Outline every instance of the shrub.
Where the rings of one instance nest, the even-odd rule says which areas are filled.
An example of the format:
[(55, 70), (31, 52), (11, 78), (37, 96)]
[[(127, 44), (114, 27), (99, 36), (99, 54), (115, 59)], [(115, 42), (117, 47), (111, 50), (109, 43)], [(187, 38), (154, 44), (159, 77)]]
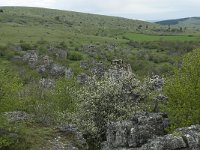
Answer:
[(177, 68), (173, 71), (174, 75), (166, 81), (165, 92), (169, 99), (165, 107), (164, 106), (164, 111), (167, 111), (169, 115), (171, 122), (171, 127), (170, 129), (172, 130), (178, 127), (182, 127), (187, 126), (193, 124), (200, 123), (200, 50), (195, 50), (183, 57), (182, 67), (178, 68)]
[(82, 60), (83, 57), (81, 53), (75, 51), (71, 51), (69, 54), (69, 57), (67, 57), (71, 60), (76, 61)]
[(20, 41), (20, 45), (22, 50), (25, 51), (33, 49), (31, 48), (33, 47), (29, 44), (24, 42), (25, 41)]
[(117, 79), (109, 78), (111, 77), (106, 77), (102, 80), (98, 80), (95, 78), (91, 79), (90, 83), (86, 86), (82, 87), (77, 93), (78, 108), (77, 113), (72, 116), (72, 120), (82, 129), (83, 133), (89, 136), (88, 141), (96, 140), (95, 144), (98, 146), (98, 142), (102, 142), (105, 138), (107, 123), (111, 121), (117, 121), (130, 118), (138, 111), (145, 111), (150, 110), (150, 106), (148, 102), (153, 95), (151, 91), (152, 86), (150, 84), (146, 84), (151, 80), (146, 80), (145, 82), (141, 82), (132, 75), (130, 76), (123, 76)]

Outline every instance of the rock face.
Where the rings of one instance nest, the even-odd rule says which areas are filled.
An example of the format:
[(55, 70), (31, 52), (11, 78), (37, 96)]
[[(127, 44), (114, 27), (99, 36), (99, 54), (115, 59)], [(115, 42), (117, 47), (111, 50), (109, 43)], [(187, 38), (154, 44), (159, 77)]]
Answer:
[(166, 115), (161, 113), (138, 113), (131, 119), (133, 120), (126, 121), (112, 122), (108, 124), (107, 133), (107, 141), (103, 144), (104, 146), (101, 150), (120, 148), (118, 147), (127, 148), (135, 148), (140, 147), (144, 144), (147, 143), (148, 140), (153, 138), (157, 136), (161, 136), (164, 135), (164, 130), (168, 123), (168, 119)]
[(131, 120), (126, 121), (112, 122), (108, 124), (107, 131), (107, 141), (102, 143), (102, 150), (200, 150), (200, 125), (193, 125), (189, 127), (175, 129), (174, 133), (165, 135), (164, 129), (168, 126), (168, 119), (166, 114), (160, 113), (139, 113), (134, 116)]

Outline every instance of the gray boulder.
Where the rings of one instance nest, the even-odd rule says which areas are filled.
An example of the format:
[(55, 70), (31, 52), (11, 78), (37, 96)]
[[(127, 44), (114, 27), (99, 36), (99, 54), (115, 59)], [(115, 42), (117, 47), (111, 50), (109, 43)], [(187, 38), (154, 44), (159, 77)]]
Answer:
[(32, 118), (32, 115), (29, 114), (25, 112), (21, 111), (15, 111), (11, 112), (5, 112), (4, 115), (7, 119), (10, 123), (11, 122), (24, 121)]
[(57, 64), (54, 64), (51, 66), (50, 73), (52, 76), (64, 76), (65, 74), (65, 67)]
[(47, 73), (48, 70), (46, 65), (40, 65), (37, 67), (37, 71), (41, 74), (43, 74)]
[(73, 73), (71, 69), (69, 68), (67, 69), (65, 69), (65, 77), (68, 78), (72, 77), (73, 75)]
[(28, 63), (30, 67), (35, 67), (38, 61), (38, 55), (36, 51), (34, 50), (29, 50), (31, 51), (27, 51), (24, 55), (23, 57), (23, 61), (24, 61)]
[(95, 65), (91, 70), (92, 73), (99, 77), (103, 77), (105, 73), (105, 71), (106, 71), (104, 66), (103, 63), (96, 63)]
[(149, 141), (149, 142), (141, 147), (141, 150), (182, 150), (180, 149), (189, 150), (199, 150), (200, 148), (200, 125), (191, 125), (193, 126), (183, 128), (179, 128), (177, 129), (171, 134), (166, 135), (162, 137), (158, 137)]
[(181, 136), (182, 134), (182, 136), (188, 147), (188, 149), (193, 150), (199, 150), (200, 148), (200, 125), (191, 125), (193, 126), (182, 128), (175, 129), (177, 130), (175, 132), (179, 133)]
[(40, 78), (39, 85), (40, 88), (48, 89), (53, 88), (55, 86), (55, 82), (51, 79), (47, 79), (43, 78), (41, 80)]
[(71, 137), (72, 141), (73, 139), (73, 144), (67, 144), (64, 146), (69, 148), (70, 147), (74, 149), (74, 150), (78, 149), (76, 150), (88, 150), (88, 145), (82, 134), (79, 130), (76, 125), (70, 124), (68, 125), (63, 125), (57, 128), (59, 133), (60, 133), (60, 136), (63, 137), (67, 137), (67, 136)]
[(84, 69), (88, 69), (89, 67), (89, 62), (87, 61), (80, 61), (80, 67)]
[(62, 59), (66, 59), (67, 57), (67, 50), (62, 49), (53, 47), (52, 46), (49, 50), (49, 52), (53, 54), (56, 58)]
[(110, 149), (119, 148), (119, 147), (123, 148), (136, 148), (140, 147), (151, 139), (157, 137), (155, 136), (160, 136), (164, 135), (165, 131), (163, 130), (166, 128), (168, 120), (167, 115), (166, 115), (162, 113), (137, 113), (131, 120), (127, 121), (121, 121), (108, 123), (107, 128), (107, 132), (106, 136), (107, 138), (106, 145), (104, 142), (104, 147), (105, 149), (101, 148), (104, 150), (107, 149), (105, 147), (110, 147)]
[(24, 59), (20, 56), (13, 56), (13, 58), (11, 60), (15, 62), (19, 62), (23, 60)]
[(179, 149), (179, 150), (187, 147), (187, 146), (182, 137), (177, 135), (169, 134), (162, 137), (158, 137), (150, 142), (151, 143), (146, 144), (141, 147), (141, 150), (175, 150)]
[(164, 84), (164, 78), (161, 77), (157, 75), (153, 75), (150, 79), (149, 83), (151, 84), (151, 88), (154, 90), (162, 90), (162, 88)]
[(89, 81), (89, 76), (87, 74), (83, 73), (77, 76), (77, 82), (80, 84), (87, 84)]

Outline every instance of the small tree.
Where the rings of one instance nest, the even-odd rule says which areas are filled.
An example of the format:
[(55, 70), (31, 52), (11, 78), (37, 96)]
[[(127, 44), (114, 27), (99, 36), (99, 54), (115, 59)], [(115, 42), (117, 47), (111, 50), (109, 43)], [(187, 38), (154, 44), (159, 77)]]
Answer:
[[(87, 86), (85, 86), (78, 91), (76, 95), (78, 105), (78, 109), (76, 114), (72, 117), (77, 125), (82, 129), (83, 133), (89, 136), (89, 142), (91, 139), (93, 143), (100, 144), (97, 142), (102, 142), (105, 138), (107, 123), (113, 121), (118, 121), (122, 120), (129, 119), (137, 112), (149, 110), (150, 105), (146, 102), (151, 98), (152, 90), (150, 84), (147, 83), (149, 78), (143, 82), (135, 78), (135, 76), (130, 74), (115, 78), (111, 77), (106, 77), (102, 80), (97, 80), (94, 76), (91, 80)], [(95, 143), (93, 140), (96, 140)]]
[(193, 51), (185, 56), (184, 56), (183, 60), (182, 65), (180, 68), (176, 68), (174, 71), (174, 75), (166, 81), (165, 92), (169, 99), (165, 107), (164, 106), (164, 111), (167, 111), (169, 115), (171, 123), (171, 129), (176, 129), (174, 128), (186, 126), (193, 124), (200, 123), (200, 50), (199, 49)]

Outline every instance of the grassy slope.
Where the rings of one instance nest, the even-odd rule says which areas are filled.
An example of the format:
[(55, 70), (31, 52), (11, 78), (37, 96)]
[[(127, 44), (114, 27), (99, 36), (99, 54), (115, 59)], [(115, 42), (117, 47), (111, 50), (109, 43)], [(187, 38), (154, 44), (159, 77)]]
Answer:
[[(0, 44), (5, 44), (8, 42), (12, 42), (19, 43), (21, 40), (33, 43), (42, 39), (47, 41), (54, 42), (58, 42), (63, 41), (67, 42), (74, 41), (78, 46), (84, 43), (97, 42), (104, 43), (102, 42), (123, 43), (127, 41), (123, 38), (124, 36), (130, 39), (141, 41), (158, 40), (162, 39), (167, 40), (195, 40), (199, 37), (175, 36), (164, 36), (160, 37), (159, 35), (154, 36), (154, 29), (168, 28), (167, 27), (159, 25), (141, 21), (136, 20), (132, 20), (118, 17), (113, 17), (98, 15), (89, 14), (67, 11), (56, 10), (52, 9), (36, 8), (14, 7), (1, 7), (4, 12), (0, 14)], [(148, 36), (141, 34), (134, 34), (130, 35), (130, 32), (144, 33), (149, 34)], [(142, 26), (142, 30), (138, 30), (138, 26)], [(148, 25), (148, 29), (144, 28)]]
[[(117, 52), (113, 55), (114, 51), (110, 52), (105, 48), (100, 47), (99, 55), (111, 55), (111, 59), (114, 58), (116, 53), (119, 55), (115, 57), (117, 58), (119, 56), (126, 60), (130, 55), (137, 53), (138, 49), (134, 49), (126, 44), (131, 40), (140, 42), (147, 41), (181, 41), (179, 42), (187, 41), (199, 41), (200, 37), (199, 34), (195, 35), (188, 35), (188, 32), (179, 33), (167, 32), (168, 26), (163, 26), (156, 24), (141, 21), (137, 20), (132, 20), (118, 17), (114, 17), (99, 15), (88, 14), (69, 11), (65, 11), (50, 9), (39, 8), (15, 7), (0, 7), (3, 11), (3, 13), (0, 13), (0, 45), (5, 45), (8, 43), (20, 43), (20, 41), (23, 41), (34, 44), (38, 41), (46, 41), (52, 43), (58, 43), (64, 41), (67, 46), (69, 51), (73, 51), (83, 45), (93, 44), (98, 45), (117, 44)], [(79, 62), (67, 61), (68, 67), (72, 67), (73, 69), (80, 70), (79, 66)], [(88, 57), (84, 53), (83, 51), (84, 59)], [(151, 62), (148, 62), (152, 65), (158, 65)], [(163, 53), (167, 55), (167, 51)], [(123, 52), (123, 56), (119, 54)], [(130, 60), (133, 60), (131, 56)], [(63, 64), (67, 64), (64, 61)], [(141, 28), (139, 29), (139, 25)]]
[(126, 32), (134, 32), (140, 24), (150, 26), (151, 29), (156, 25), (145, 22), (126, 19), (122, 18), (97, 15), (88, 14), (57, 10), (37, 8), (8, 7), (3, 7), (3, 13), (0, 13), (0, 33), (1, 37), (0, 42), (1, 44), (10, 41), (18, 43), (21, 39), (22, 40), (30, 42), (34, 42), (42, 38), (48, 41), (67, 41), (71, 40), (85, 43), (91, 41), (100, 41), (117, 42), (116, 37)]
[(160, 41), (158, 40), (165, 41), (198, 41), (200, 40), (200, 36), (198, 35), (152, 35), (144, 34), (132, 33), (128, 33), (124, 35), (126, 36), (125, 37), (128, 39), (138, 41)]

